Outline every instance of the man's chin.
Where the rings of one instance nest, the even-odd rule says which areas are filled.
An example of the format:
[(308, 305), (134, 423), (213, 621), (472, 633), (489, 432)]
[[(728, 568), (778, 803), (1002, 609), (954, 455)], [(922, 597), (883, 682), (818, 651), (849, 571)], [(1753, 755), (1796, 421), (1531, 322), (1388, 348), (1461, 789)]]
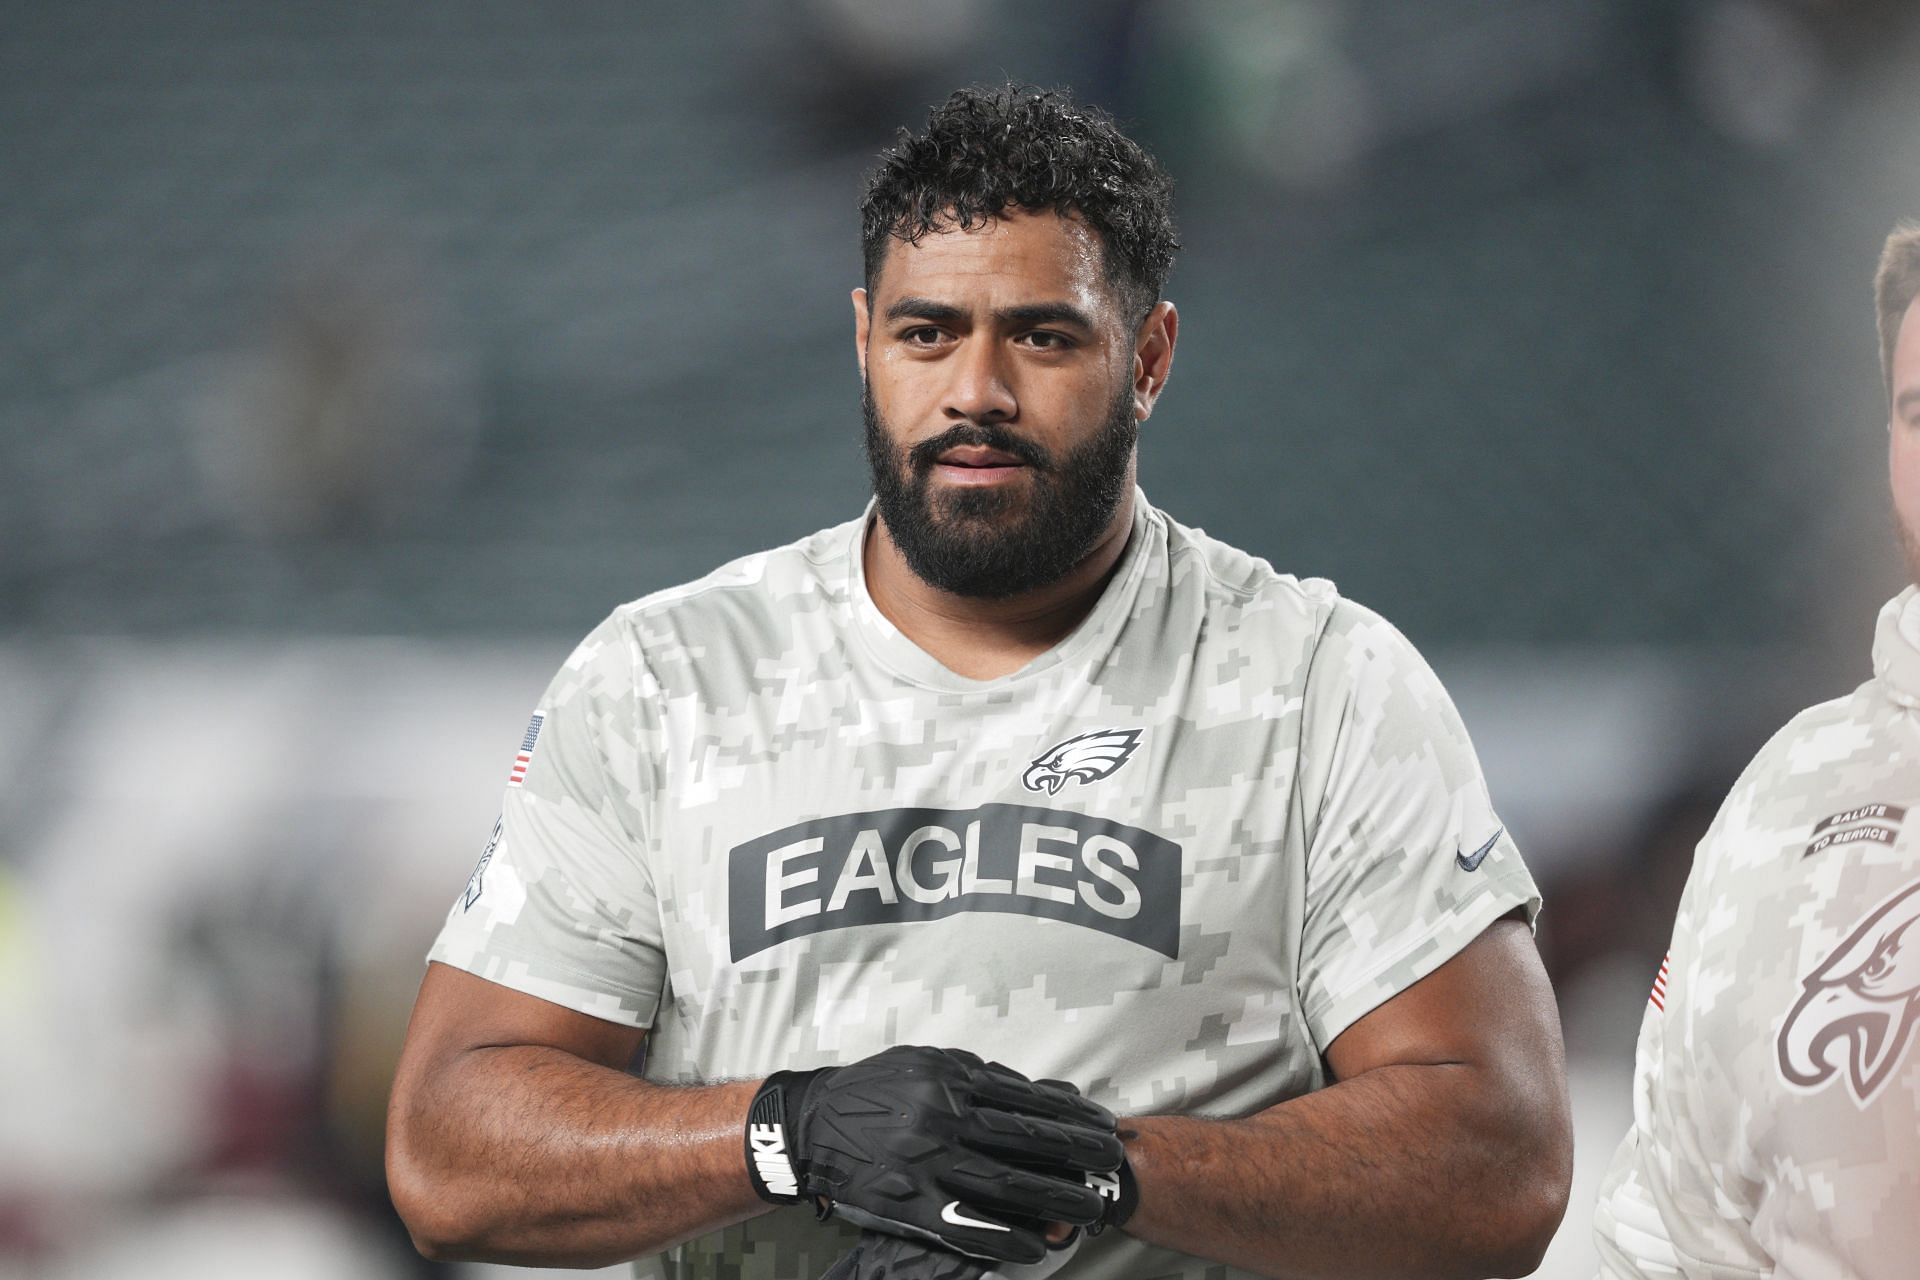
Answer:
[(1002, 527), (1009, 521), (1024, 517), (1029, 507), (1029, 484), (1021, 481), (982, 485), (951, 484), (935, 480), (923, 489), (922, 501), (931, 523), (937, 526), (950, 524), (976, 527), (987, 525)]

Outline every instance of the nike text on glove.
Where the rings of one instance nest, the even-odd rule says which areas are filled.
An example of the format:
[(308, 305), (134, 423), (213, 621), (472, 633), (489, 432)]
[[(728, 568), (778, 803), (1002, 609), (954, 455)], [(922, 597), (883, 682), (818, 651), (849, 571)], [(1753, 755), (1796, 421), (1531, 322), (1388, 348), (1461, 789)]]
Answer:
[(1059, 1082), (1037, 1082), (965, 1051), (898, 1046), (846, 1067), (770, 1076), (751, 1107), (746, 1131), (748, 1164), (761, 1197), (780, 1204), (817, 1196), (832, 1215), (882, 1232), (930, 1241), (972, 1256), (1012, 1262), (1039, 1262), (1045, 1255), (1044, 1222), (1088, 1225), (1103, 1218), (1107, 1201), (1085, 1182), (1086, 1173), (1115, 1171), (1124, 1158), (1111, 1113)]

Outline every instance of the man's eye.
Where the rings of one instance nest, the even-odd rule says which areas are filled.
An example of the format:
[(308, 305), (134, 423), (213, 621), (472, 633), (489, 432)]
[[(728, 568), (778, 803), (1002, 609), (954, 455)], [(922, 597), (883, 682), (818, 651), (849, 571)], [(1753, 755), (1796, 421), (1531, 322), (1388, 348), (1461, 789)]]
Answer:
[(1031, 345), (1044, 350), (1054, 350), (1063, 349), (1069, 345), (1067, 339), (1062, 335), (1047, 331), (1035, 331), (1025, 335), (1025, 340)]
[(929, 325), (908, 330), (902, 335), (904, 341), (916, 345), (933, 345), (941, 339), (941, 331)]

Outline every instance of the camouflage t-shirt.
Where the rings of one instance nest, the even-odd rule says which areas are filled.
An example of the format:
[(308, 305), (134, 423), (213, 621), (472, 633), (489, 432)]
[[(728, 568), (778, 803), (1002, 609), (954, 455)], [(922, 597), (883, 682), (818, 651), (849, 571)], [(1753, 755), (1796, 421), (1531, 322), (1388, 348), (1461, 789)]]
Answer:
[(1874, 647), (1875, 676), (1850, 696), (1803, 711), (1769, 742), (1739, 780), (1701, 844), (1639, 1037), (1632, 1127), (1616, 1154), (1596, 1207), (1596, 1234), (1605, 1276), (1901, 1280), (1920, 1275), (1920, 1012), (1920, 832), (1905, 824), (1920, 796), (1920, 602), (1911, 588), (1881, 610)]
[[(622, 606), (580, 645), (541, 699), (508, 783), (500, 826), (430, 957), (599, 1018), (650, 1029), (644, 1075), (662, 1083), (711, 1081), (856, 1060), (899, 1042), (965, 1047), (1036, 1077), (1066, 1078), (1118, 1112), (1244, 1116), (1326, 1084), (1321, 1054), (1344, 1028), (1451, 957), (1504, 913), (1539, 906), (1534, 885), (1491, 807), (1470, 741), (1443, 687), (1402, 635), (1319, 580), (1301, 581), (1167, 518), (1138, 495), (1128, 550), (1090, 616), (1056, 647), (1005, 678), (975, 681), (949, 671), (893, 628), (867, 595), (862, 568), (864, 518), (726, 566), (702, 580)], [(850, 1238), (804, 1209), (782, 1209), (636, 1264), (642, 1275), (813, 1280)], [(1231, 1270), (1108, 1233), (1082, 1248), (1067, 1277), (1228, 1276)]]

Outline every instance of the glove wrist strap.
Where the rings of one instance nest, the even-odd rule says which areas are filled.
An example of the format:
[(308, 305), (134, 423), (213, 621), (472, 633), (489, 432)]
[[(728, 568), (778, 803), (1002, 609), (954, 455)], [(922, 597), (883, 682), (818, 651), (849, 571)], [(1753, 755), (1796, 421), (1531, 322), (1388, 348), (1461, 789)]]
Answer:
[(821, 1073), (817, 1071), (781, 1071), (767, 1077), (751, 1104), (744, 1132), (746, 1161), (750, 1179), (759, 1198), (774, 1204), (796, 1204), (805, 1200), (806, 1161), (799, 1149), (796, 1130), (801, 1102), (814, 1077)]
[(1102, 1196), (1104, 1201), (1104, 1211), (1099, 1222), (1088, 1228), (1088, 1235), (1096, 1235), (1109, 1227), (1122, 1228), (1137, 1209), (1139, 1202), (1139, 1189), (1130, 1162), (1124, 1158), (1119, 1168), (1109, 1173), (1085, 1173), (1086, 1184)]

